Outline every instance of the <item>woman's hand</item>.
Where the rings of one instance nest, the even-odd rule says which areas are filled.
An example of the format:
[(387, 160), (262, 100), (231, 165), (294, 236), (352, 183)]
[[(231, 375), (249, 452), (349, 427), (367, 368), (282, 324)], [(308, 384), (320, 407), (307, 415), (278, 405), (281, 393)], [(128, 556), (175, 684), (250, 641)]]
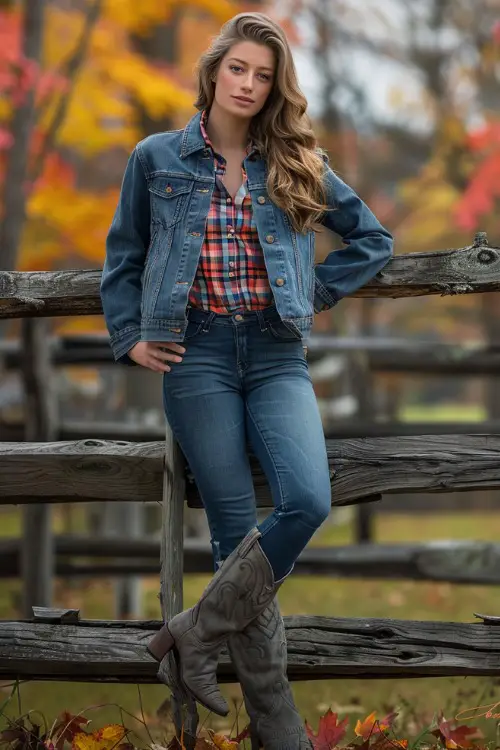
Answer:
[(171, 368), (163, 363), (170, 362), (182, 362), (182, 357), (178, 354), (184, 354), (186, 350), (181, 344), (174, 342), (160, 342), (140, 341), (129, 350), (128, 355), (135, 362), (142, 366), (157, 372), (168, 372)]

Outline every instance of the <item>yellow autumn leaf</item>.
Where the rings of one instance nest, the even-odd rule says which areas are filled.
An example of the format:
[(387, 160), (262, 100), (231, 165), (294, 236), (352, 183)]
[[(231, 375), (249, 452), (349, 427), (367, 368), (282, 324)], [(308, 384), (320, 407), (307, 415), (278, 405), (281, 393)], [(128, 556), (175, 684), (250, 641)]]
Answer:
[(101, 728), (92, 733), (80, 732), (75, 734), (72, 743), (72, 750), (110, 750), (118, 744), (126, 736), (127, 730), (123, 725), (113, 724)]
[(239, 744), (222, 734), (218, 734), (209, 729), (208, 731), (212, 745), (219, 750), (238, 750)]

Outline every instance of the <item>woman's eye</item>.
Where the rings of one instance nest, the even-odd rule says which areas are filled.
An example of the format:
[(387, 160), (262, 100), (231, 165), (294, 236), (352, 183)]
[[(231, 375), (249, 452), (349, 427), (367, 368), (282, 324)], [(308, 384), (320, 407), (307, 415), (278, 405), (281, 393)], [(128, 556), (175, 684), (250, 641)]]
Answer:
[(232, 70), (236, 70), (234, 69), (241, 70), (243, 69), (239, 66), (235, 65), (231, 65), (230, 68)]

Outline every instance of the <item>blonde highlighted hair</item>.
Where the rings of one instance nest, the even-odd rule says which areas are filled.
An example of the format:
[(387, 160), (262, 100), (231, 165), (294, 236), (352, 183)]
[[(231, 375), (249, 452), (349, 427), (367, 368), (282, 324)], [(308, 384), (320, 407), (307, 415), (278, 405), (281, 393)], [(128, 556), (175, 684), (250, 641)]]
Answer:
[(325, 161), (319, 148), (307, 112), (307, 100), (299, 88), (296, 71), (291, 51), (283, 29), (265, 14), (254, 12), (242, 12), (226, 22), (198, 61), (196, 70), (198, 77), (198, 97), (194, 104), (199, 110), (210, 108), (214, 99), (215, 89), (214, 79), (221, 62), (234, 44), (245, 40), (269, 46), (275, 55), (276, 69), (273, 86), (261, 111), (253, 117), (250, 126), (250, 137), (266, 161), (268, 170), (267, 191), (272, 201), (285, 212), (296, 231), (306, 233), (311, 230), (321, 230), (320, 217), (328, 208), (324, 183)]

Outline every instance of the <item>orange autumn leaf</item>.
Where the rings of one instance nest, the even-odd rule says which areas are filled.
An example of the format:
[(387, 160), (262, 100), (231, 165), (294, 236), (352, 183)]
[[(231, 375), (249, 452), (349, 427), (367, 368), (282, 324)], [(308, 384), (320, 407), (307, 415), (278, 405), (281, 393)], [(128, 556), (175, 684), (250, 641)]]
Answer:
[(92, 733), (80, 732), (75, 735), (71, 746), (73, 750), (111, 750), (117, 746), (126, 735), (127, 730), (123, 725), (115, 724), (107, 725)]
[(209, 732), (211, 742), (213, 747), (219, 750), (238, 750), (239, 746), (239, 743), (229, 738), (222, 734), (218, 734), (212, 731), (213, 730), (208, 730)]
[(395, 717), (398, 715), (398, 712), (393, 712), (388, 714), (383, 718), (380, 721), (376, 720), (376, 712), (374, 711), (362, 721), (358, 720), (354, 729), (355, 735), (362, 737), (365, 741), (369, 736), (386, 731), (391, 727)]
[(315, 750), (330, 750), (336, 747), (345, 735), (349, 717), (345, 717), (339, 724), (337, 714), (329, 709), (324, 715), (320, 717), (317, 735), (316, 735), (306, 720), (305, 724), (306, 730)]

